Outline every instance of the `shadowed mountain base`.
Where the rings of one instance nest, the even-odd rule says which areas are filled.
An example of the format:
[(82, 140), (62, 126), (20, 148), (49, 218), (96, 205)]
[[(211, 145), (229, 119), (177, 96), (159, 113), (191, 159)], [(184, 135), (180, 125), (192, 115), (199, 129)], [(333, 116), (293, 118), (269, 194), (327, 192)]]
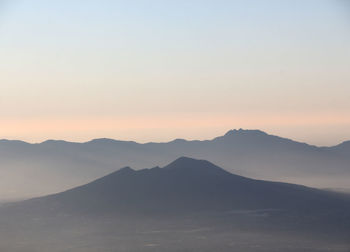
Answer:
[(61, 193), (3, 206), (0, 210), (0, 247), (4, 251), (53, 251), (209, 251), (339, 251), (344, 252), (349, 250), (350, 224), (350, 200), (348, 195), (324, 191), (298, 185), (250, 179), (232, 174), (207, 161), (182, 157), (163, 168), (158, 167), (136, 171), (127, 167), (90, 183)]

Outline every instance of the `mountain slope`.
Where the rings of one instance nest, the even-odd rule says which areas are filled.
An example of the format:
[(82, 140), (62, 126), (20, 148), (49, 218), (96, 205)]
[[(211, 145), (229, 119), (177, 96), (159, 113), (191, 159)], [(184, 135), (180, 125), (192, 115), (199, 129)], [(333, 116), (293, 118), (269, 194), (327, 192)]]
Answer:
[(331, 251), (346, 252), (350, 247), (349, 241), (350, 229), (350, 201), (349, 196), (310, 188), (298, 185), (256, 180), (232, 174), (207, 161), (181, 157), (163, 168), (156, 167), (149, 169), (136, 170), (126, 167), (85, 185), (57, 194), (6, 205), (0, 208), (0, 250), (13, 252), (34, 251), (51, 251), (55, 252), (70, 251), (131, 251), (135, 252), (146, 251), (219, 251), (227, 252), (232, 250), (255, 252), (272, 251), (305, 251), (312, 252)]
[(46, 211), (57, 213), (67, 212), (72, 213), (143, 213), (160, 214), (171, 213), (175, 214), (193, 212), (272, 209), (286, 211), (306, 213), (335, 212), (346, 209), (350, 210), (350, 201), (340, 194), (333, 193), (297, 185), (251, 179), (232, 174), (207, 161), (181, 157), (163, 168), (158, 167), (136, 171), (127, 167), (85, 185), (57, 194), (20, 203), (33, 208), (35, 212)]

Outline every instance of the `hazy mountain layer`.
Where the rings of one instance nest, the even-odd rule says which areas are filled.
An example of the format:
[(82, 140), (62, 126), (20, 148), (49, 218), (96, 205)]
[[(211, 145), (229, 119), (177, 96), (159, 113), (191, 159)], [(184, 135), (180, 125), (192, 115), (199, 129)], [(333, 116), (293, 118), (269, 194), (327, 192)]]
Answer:
[(343, 188), (350, 187), (348, 182), (350, 178), (350, 141), (333, 147), (317, 147), (274, 136), (255, 130), (234, 130), (212, 140), (200, 141), (188, 141), (179, 139), (166, 143), (152, 143), (140, 144), (133, 142), (118, 141), (109, 139), (98, 139), (83, 143), (74, 143), (62, 141), (48, 141), (38, 144), (30, 144), (19, 141), (0, 141), (0, 158), (1, 162), (0, 179), (0, 199), (19, 198), (57, 192), (82, 184), (86, 183), (111, 172), (120, 167), (129, 165), (135, 169), (140, 169), (146, 167), (162, 166), (181, 156), (189, 156), (194, 158), (205, 159), (215, 163), (228, 170), (241, 175), (262, 179), (275, 180), (296, 183), (325, 188)]
[(162, 168), (158, 167), (136, 171), (127, 167), (82, 186), (57, 194), (2, 206), (0, 210), (0, 248), (5, 251), (13, 252), (28, 251), (171, 251), (276, 251), (337, 251), (346, 252), (350, 247), (350, 196), (292, 184), (256, 180), (232, 174), (209, 162), (182, 157)]
[(34, 212), (45, 210), (50, 212), (85, 213), (129, 213), (172, 214), (187, 213), (191, 212), (249, 210), (273, 209), (277, 211), (289, 211), (305, 213), (325, 212), (343, 210), (346, 205), (350, 211), (350, 202), (348, 198), (336, 193), (320, 190), (298, 185), (252, 179), (232, 174), (217, 166), (207, 161), (181, 157), (163, 168), (156, 167), (149, 169), (134, 170), (128, 167), (123, 168), (113, 173), (82, 186), (57, 194), (41, 198), (25, 201), (26, 206), (39, 207)]

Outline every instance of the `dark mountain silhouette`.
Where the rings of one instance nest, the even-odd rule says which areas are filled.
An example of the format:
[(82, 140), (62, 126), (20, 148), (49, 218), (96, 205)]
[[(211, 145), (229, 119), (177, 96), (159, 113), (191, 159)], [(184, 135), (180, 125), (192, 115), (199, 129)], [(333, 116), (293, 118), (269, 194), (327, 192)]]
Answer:
[(85, 185), (58, 194), (0, 206), (0, 248), (5, 251), (134, 251), (221, 251), (226, 252), (234, 250), (254, 252), (261, 251), (348, 251), (350, 230), (350, 195), (329, 192), (298, 185), (250, 179), (233, 174), (207, 161), (181, 157), (162, 168), (156, 167), (148, 169), (135, 170), (126, 167)]
[(350, 202), (348, 198), (340, 194), (333, 193), (298, 185), (250, 179), (230, 173), (219, 167), (207, 161), (182, 157), (162, 168), (157, 167), (149, 169), (135, 170), (128, 167), (123, 168), (113, 173), (82, 186), (57, 194), (20, 203), (21, 208), (29, 206), (36, 212), (47, 211), (54, 213), (66, 212), (71, 213), (149, 213), (154, 214), (200, 212), (213, 211), (252, 210), (271, 209), (305, 213), (336, 212), (350, 210)]
[(3, 140), (0, 141), (0, 158), (1, 162), (0, 179), (0, 199), (19, 197), (32, 197), (62, 191), (80, 185), (109, 173), (120, 167), (129, 165), (137, 170), (146, 167), (162, 166), (181, 156), (208, 160), (233, 173), (258, 179), (275, 180), (323, 188), (343, 188), (350, 187), (348, 182), (350, 178), (350, 152), (349, 141), (333, 147), (318, 147), (267, 134), (258, 130), (241, 130), (231, 130), (224, 135), (211, 140), (197, 141), (190, 141), (179, 139), (166, 143), (151, 143), (141, 144), (129, 141), (120, 141), (109, 139), (97, 139), (84, 143), (76, 143), (51, 140), (36, 144), (29, 144), (24, 142)]

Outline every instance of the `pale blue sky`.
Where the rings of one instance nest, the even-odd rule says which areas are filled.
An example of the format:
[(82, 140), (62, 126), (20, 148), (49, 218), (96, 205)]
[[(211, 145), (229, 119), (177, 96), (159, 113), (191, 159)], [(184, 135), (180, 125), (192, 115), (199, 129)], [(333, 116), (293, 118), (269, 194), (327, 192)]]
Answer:
[(109, 137), (142, 141), (163, 141), (178, 137), (197, 138), (209, 138), (232, 128), (260, 128), (269, 132), (317, 144), (332, 144), (350, 138), (350, 8), (346, 1), (339, 0), (241, 1), (67, 1), (16, 0), (0, 2), (0, 122), (3, 126), (0, 138), (14, 138), (32, 141), (39, 141), (49, 138), (59, 138), (81, 141), (96, 137)]

